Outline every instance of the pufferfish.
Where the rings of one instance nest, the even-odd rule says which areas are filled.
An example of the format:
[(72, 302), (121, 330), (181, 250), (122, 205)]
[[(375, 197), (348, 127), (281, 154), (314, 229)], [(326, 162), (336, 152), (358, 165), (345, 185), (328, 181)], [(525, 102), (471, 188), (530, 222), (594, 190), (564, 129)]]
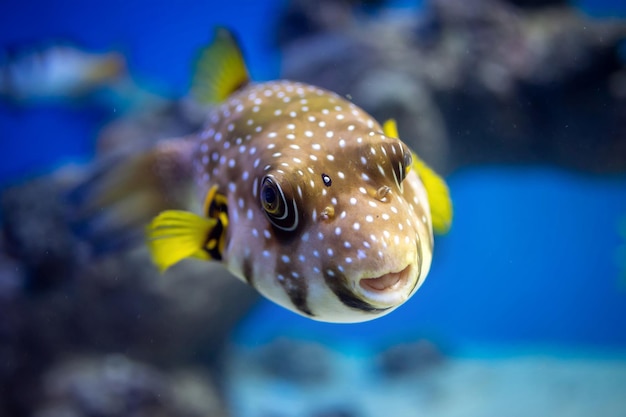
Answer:
[(302, 83), (282, 80), (259, 83), (251, 82), (240, 50), (230, 31), (217, 29), (213, 42), (200, 56), (192, 90), (201, 101), (213, 104), (203, 130), (190, 137), (165, 141), (121, 167), (100, 193), (99, 206), (127, 200), (117, 208), (117, 215), (132, 225), (147, 215), (154, 216), (146, 227), (147, 241), (154, 263), (163, 271), (187, 257), (221, 262), (231, 273), (259, 291), (266, 298), (300, 315), (323, 322), (362, 322), (386, 315), (407, 301), (423, 283), (429, 271), (433, 252), (433, 231), (444, 233), (451, 227), (452, 207), (446, 184), (399, 139), (393, 120), (381, 125), (359, 107), (330, 91)]

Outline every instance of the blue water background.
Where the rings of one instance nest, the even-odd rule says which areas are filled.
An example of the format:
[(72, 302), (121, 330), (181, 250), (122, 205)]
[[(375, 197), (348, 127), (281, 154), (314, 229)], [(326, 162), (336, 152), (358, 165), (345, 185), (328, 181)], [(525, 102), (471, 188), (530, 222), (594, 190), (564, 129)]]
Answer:
[[(623, 280), (625, 238), (617, 232), (626, 215), (626, 176), (600, 177), (546, 166), (519, 167), (491, 166), (469, 168), (454, 173), (448, 178), (455, 205), (455, 220), (451, 235), (437, 239), (434, 263), (426, 283), (409, 303), (387, 317), (369, 323), (351, 326), (323, 324), (303, 319), (268, 302), (261, 302), (237, 330), (237, 341), (257, 345), (283, 333), (356, 344), (427, 337), (449, 346), (485, 342), (531, 345), (570, 345), (626, 349), (626, 285)], [(91, 50), (119, 49), (125, 53), (132, 76), (141, 84), (169, 97), (183, 96), (188, 88), (191, 62), (199, 47), (206, 43), (215, 24), (228, 25), (236, 30), (244, 47), (254, 77), (259, 80), (276, 78), (279, 74), (279, 55), (271, 43), (279, 8), (285, 2), (248, 0), (156, 2), (149, 0), (93, 2), (63, 0), (59, 1), (0, 2), (0, 46), (28, 46), (52, 39), (67, 40)], [(2, 103), (0, 107), (0, 184), (5, 184), (56, 168), (67, 162), (92, 158), (96, 133), (107, 121), (115, 117), (116, 109), (66, 104), (46, 104), (40, 107), (18, 108)], [(626, 16), (626, 5), (621, 1), (584, 1), (578, 3), (595, 16)], [(396, 1), (399, 6), (407, 8), (422, 2)]]
[(462, 354), (478, 345), (515, 345), (525, 350), (571, 348), (582, 352), (626, 350), (626, 284), (619, 266), (620, 248), (623, 265), (626, 242), (618, 233), (619, 222), (626, 224), (626, 177), (594, 177), (547, 167), (520, 167), (491, 166), (458, 171), (448, 179), (455, 207), (454, 225), (449, 235), (437, 238), (432, 269), (425, 283), (411, 300), (388, 316), (367, 323), (346, 325), (315, 323), (288, 313), (268, 302), (262, 303), (240, 330), (237, 338), (247, 344), (264, 344), (286, 332), (297, 338), (321, 338), (327, 342), (353, 346), (372, 345), (380, 348), (387, 344), (426, 338), (434, 341), (451, 354)]

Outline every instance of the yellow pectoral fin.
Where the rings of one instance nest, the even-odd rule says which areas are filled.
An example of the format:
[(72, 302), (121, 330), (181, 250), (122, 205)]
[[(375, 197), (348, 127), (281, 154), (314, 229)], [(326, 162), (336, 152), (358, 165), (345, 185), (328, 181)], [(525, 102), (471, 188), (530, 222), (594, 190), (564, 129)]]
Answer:
[(213, 42), (200, 55), (196, 68), (193, 80), (192, 91), (195, 96), (200, 102), (208, 104), (215, 104), (223, 101), (235, 91), (249, 82), (249, 77), (241, 51), (232, 33), (224, 28), (217, 28)]
[[(451, 226), (453, 215), (453, 209), (448, 187), (443, 179), (412, 151), (413, 162), (412, 167), (422, 180), (428, 196), (434, 232), (438, 234), (444, 234), (448, 232)], [(388, 137), (399, 138), (397, 127), (396, 123), (394, 119), (389, 119), (383, 125), (383, 133)]]
[(218, 225), (219, 220), (211, 218), (205, 218), (189, 212), (176, 210), (170, 210), (160, 213), (147, 227), (147, 242), (153, 261), (162, 272), (185, 258), (194, 257), (207, 260), (212, 259), (205, 250), (205, 245), (207, 238)]
[(399, 138), (396, 121), (393, 119), (389, 119), (383, 123), (383, 132), (387, 137), (400, 139)]
[(451, 226), (453, 215), (453, 208), (452, 203), (447, 185), (443, 179), (413, 153), (413, 167), (419, 175), (425, 187), (428, 196), (433, 226), (433, 231), (438, 234), (444, 234), (448, 232)]

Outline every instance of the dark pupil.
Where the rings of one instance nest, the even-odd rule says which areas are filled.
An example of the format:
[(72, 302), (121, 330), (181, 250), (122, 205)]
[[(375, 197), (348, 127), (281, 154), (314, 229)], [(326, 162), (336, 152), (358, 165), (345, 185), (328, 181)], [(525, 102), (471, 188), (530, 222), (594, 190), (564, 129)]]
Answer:
[(412, 155), (409, 153), (405, 153), (403, 159), (404, 157), (404, 163), (405, 169), (406, 169), (412, 165)]
[(266, 186), (264, 189), (263, 194), (263, 200), (265, 203), (269, 208), (273, 208), (274, 207), (276, 203), (277, 197), (276, 191), (270, 186)]

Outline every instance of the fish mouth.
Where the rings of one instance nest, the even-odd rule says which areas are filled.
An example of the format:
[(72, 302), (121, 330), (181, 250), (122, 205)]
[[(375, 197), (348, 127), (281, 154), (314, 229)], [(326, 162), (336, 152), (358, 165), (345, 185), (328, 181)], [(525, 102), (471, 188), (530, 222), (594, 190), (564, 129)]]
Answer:
[(378, 306), (390, 306), (397, 305), (405, 301), (409, 297), (411, 290), (414, 286), (409, 285), (415, 278), (410, 264), (401, 270), (396, 272), (391, 272), (372, 278), (361, 278), (359, 281), (360, 292), (368, 301)]

